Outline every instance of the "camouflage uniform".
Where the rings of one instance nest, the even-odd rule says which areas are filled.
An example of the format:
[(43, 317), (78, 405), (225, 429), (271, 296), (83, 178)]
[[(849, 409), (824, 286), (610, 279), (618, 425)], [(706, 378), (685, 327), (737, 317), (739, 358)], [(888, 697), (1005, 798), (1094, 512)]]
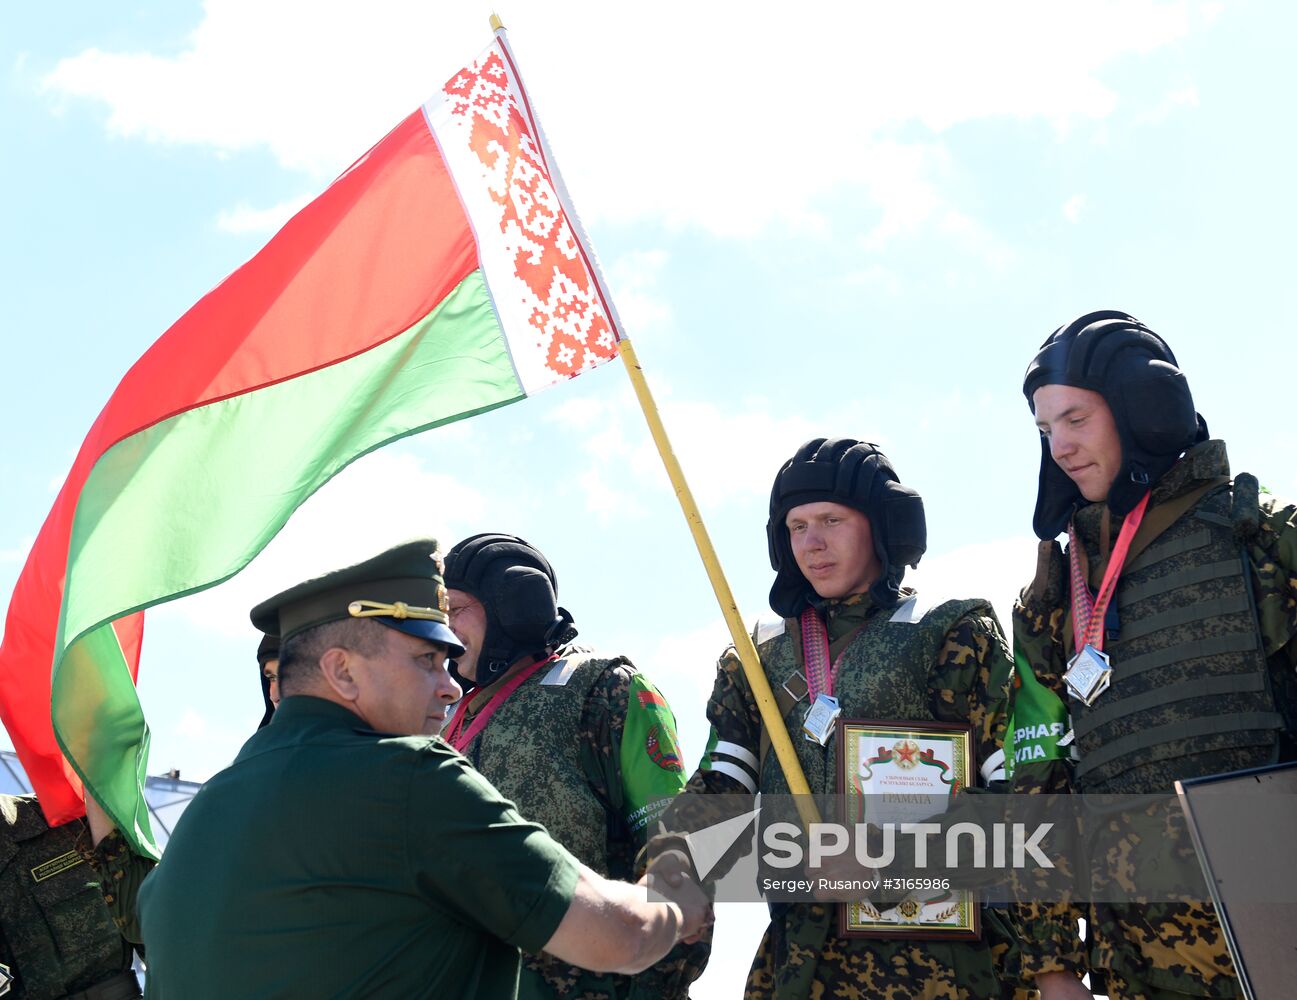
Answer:
[[(831, 658), (845, 652), (834, 688), (845, 717), (972, 723), (977, 760), (990, 760), (1001, 747), (1013, 667), (992, 608), (984, 601), (947, 602), (929, 610), (915, 625), (897, 626), (895, 608), (882, 608), (867, 594), (824, 603)], [(794, 904), (779, 908), (762, 941), (746, 984), (745, 997), (799, 1000), (806, 998), (988, 998), (1002, 996), (997, 969), (1010, 962), (1008, 936), (998, 932), (998, 918), (989, 910), (982, 942), (841, 938), (837, 932), (833, 905)], [(707, 754), (685, 791), (738, 795), (752, 792), (787, 793), (788, 788), (774, 754), (762, 754), (762, 727), (756, 703), (732, 647), (721, 659), (707, 714), (712, 727)], [(804, 671), (796, 619), (758, 630), (758, 651), (767, 676), (776, 690), (794, 671)], [(836, 792), (836, 741), (823, 748), (798, 736), (807, 705), (804, 699), (789, 709), (785, 721), (813, 793)], [(736, 761), (756, 761), (760, 781), (735, 776)], [(671, 830), (691, 829), (691, 818), (678, 808), (667, 821)], [(913, 591), (901, 591), (902, 609)]]
[[(540, 823), (583, 863), (609, 879), (635, 881), (635, 858), (646, 842), (648, 829), (685, 782), (674, 717), (662, 696), (626, 658), (600, 658), (574, 646), (560, 652), (558, 664), (542, 667), (513, 691), (463, 753), (529, 819)], [(634, 977), (595, 973), (562, 962), (546, 954), (524, 954), (519, 997), (558, 997), (576, 1000), (612, 1000), (685, 997), (707, 962), (709, 943), (679, 945), (654, 967)], [(468, 697), (466, 725), (510, 675), (506, 673), (498, 682)]]
[[(1112, 646), (1113, 685), (1090, 709), (1074, 714), (1081, 763), (1075, 764), (1054, 748), (1017, 764), (1013, 777), (1015, 791), (1101, 791), (1169, 793), (1177, 779), (1250, 767), (1292, 757), (1297, 682), (1297, 510), (1267, 497), (1249, 501), (1236, 479), (1238, 502), (1231, 502), (1228, 459), (1222, 441), (1197, 444), (1153, 487), (1146, 523), (1162, 505), (1192, 503), (1144, 552), (1181, 550), (1162, 562), (1161, 574), (1191, 570), (1192, 590), (1169, 607), (1159, 605), (1155, 587), (1131, 587), (1125, 574), (1117, 586), (1114, 605), (1131, 611)], [(1093, 985), (1119, 998), (1234, 997), (1240, 992), (1219, 924), (1210, 905), (1156, 903), (1140, 906), (1095, 904), (1082, 910), (1060, 905), (1028, 905), (1021, 909), (1024, 972), (1029, 976), (1052, 971), (1093, 969)], [(1044, 542), (1038, 575), (1015, 608), (1013, 626), (1019, 673), (1026, 684), (1038, 682), (1067, 702), (1063, 680), (1072, 640), (1065, 557), (1056, 542)], [(1179, 638), (1192, 644), (1196, 652), (1164, 666), (1165, 678), (1153, 670), (1123, 676), (1122, 662), (1134, 663), (1129, 637), (1146, 631), (1135, 624), (1179, 613), (1206, 599), (1222, 610), (1217, 617), (1189, 623)], [(1152, 701), (1145, 715), (1099, 716), (1104, 707), (1176, 684), (1190, 684), (1223, 668), (1226, 677), (1247, 678), (1252, 657), (1260, 662), (1259, 684), (1226, 683), (1230, 690), (1210, 696)], [(1208, 579), (1207, 545), (1177, 539), (1214, 524), (1233, 531), (1233, 553), (1246, 559), (1241, 602), (1215, 593), (1210, 586), (1228, 587), (1233, 581)], [(1224, 714), (1256, 720), (1278, 717), (1279, 730), (1262, 723), (1185, 740), (1177, 756), (1175, 743), (1141, 747), (1139, 734)], [(1074, 517), (1078, 538), (1087, 550), (1092, 586), (1103, 570), (1099, 541), (1103, 504), (1083, 506)], [(1102, 755), (1124, 739), (1135, 748), (1108, 766)], [(1090, 932), (1088, 955), (1077, 936), (1077, 917), (1086, 917)], [(1236, 613), (1253, 620), (1248, 631), (1227, 624)], [(1142, 568), (1138, 554), (1125, 565), (1132, 579)], [(1266, 704), (1249, 702), (1249, 685)], [(1112, 523), (1108, 534), (1114, 538), (1120, 523)]]
[(0, 962), (11, 969), (16, 978), (8, 996), (33, 1000), (60, 998), (75, 993), (91, 998), (139, 996), (138, 987), (132, 992), (126, 979), (133, 961), (132, 945), (140, 942), (134, 904), (139, 885), (153, 864), (133, 854), (116, 830), (92, 848), (88, 826), (80, 819), (50, 829), (33, 796), (0, 796)]

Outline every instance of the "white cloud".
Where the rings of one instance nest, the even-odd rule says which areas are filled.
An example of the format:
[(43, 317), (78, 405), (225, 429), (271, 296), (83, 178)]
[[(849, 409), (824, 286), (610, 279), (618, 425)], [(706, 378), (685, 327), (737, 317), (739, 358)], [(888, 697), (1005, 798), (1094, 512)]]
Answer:
[(863, 249), (877, 253), (900, 234), (914, 231), (935, 215), (942, 204), (942, 200), (935, 187), (924, 175), (948, 164), (948, 156), (941, 145), (907, 145), (886, 141), (866, 150), (860, 165), (864, 181), (874, 201), (883, 208), (882, 218), (862, 240)]
[(16, 565), (22, 562), (28, 554), (34, 541), (32, 537), (19, 542), (17, 546), (7, 549), (0, 549), (0, 565)]
[(1138, 120), (1143, 123), (1159, 123), (1164, 121), (1175, 112), (1183, 108), (1196, 108), (1199, 104), (1199, 94), (1196, 86), (1187, 86), (1167, 93), (1155, 106), (1139, 115)]
[[(733, 236), (751, 235), (776, 222), (812, 230), (827, 224), (817, 205), (845, 189), (867, 191), (884, 212), (870, 239), (878, 246), (935, 216), (941, 202), (930, 174), (945, 156), (938, 142), (895, 142), (896, 129), (912, 124), (937, 133), (964, 122), (991, 117), (1040, 118), (1062, 129), (1077, 121), (1103, 120), (1120, 100), (1100, 75), (1114, 61), (1174, 43), (1191, 30), (1187, 4), (1132, 0), (1090, 4), (1084, 10), (1019, 0), (988, 9), (959, 2), (917, 5), (834, 4), (808, 16), (758, 12), (736, 1), (709, 6), (710, 23), (724, 26), (723, 36), (649, 8), (583, 2), (529, 5), (509, 15), (513, 43), (580, 206), (589, 217), (631, 222), (648, 218)], [(299, 0), (207, 0), (204, 18), (176, 56), (89, 49), (61, 60), (44, 79), (45, 90), (59, 100), (90, 99), (107, 105), (110, 132), (155, 142), (201, 144), (226, 153), (266, 147), (283, 167), (323, 177), (337, 172), (416, 105), (488, 40), (478, 7), (374, 0), (363, 8), (312, 4)]]
[(906, 571), (905, 584), (913, 586), (928, 597), (938, 596), (942, 599), (980, 597), (990, 600), (1008, 636), (1012, 606), (1035, 565), (1034, 555), (1038, 541), (1035, 537), (1024, 535), (973, 543), (937, 553), (924, 555), (917, 570)]
[[(28, 537), (19, 540), (13, 548), (0, 549), (0, 596), (9, 595), (10, 599), (23, 565), (30, 551), (34, 538)], [(3, 642), (5, 621), (0, 618), (0, 642)]]
[(1016, 253), (990, 229), (963, 213), (950, 208), (943, 213), (938, 227), (948, 241), (964, 249), (966, 253), (981, 261), (997, 272), (1004, 272), (1016, 259)]
[[(715, 676), (714, 666), (721, 653), (732, 641), (728, 628), (723, 619), (718, 617), (703, 626), (680, 633), (658, 636), (656, 645), (641, 658), (638, 654), (635, 661), (665, 694), (672, 705), (681, 707), (676, 712), (681, 731), (690, 737), (683, 740), (687, 753), (696, 758), (701, 753), (708, 735), (703, 713), (696, 708), (705, 704), (712, 693)], [(692, 723), (698, 723), (698, 733), (688, 733), (686, 729)]]
[(606, 402), (595, 397), (573, 395), (565, 398), (556, 406), (550, 415), (551, 420), (574, 430), (583, 431), (592, 429), (595, 424), (601, 421), (607, 408)]
[(1079, 221), (1081, 213), (1085, 203), (1085, 195), (1078, 194), (1071, 197), (1062, 207), (1062, 214), (1068, 221), (1075, 224)]
[[(751, 469), (776, 469), (801, 443), (814, 436), (817, 422), (798, 415), (779, 416), (780, 409), (761, 398), (737, 401), (724, 407), (707, 402), (672, 399), (662, 385), (653, 382), (658, 406), (673, 449), (699, 507), (714, 509), (735, 500), (764, 495), (769, 486), (764, 476), (752, 476)], [(589, 510), (607, 515), (609, 503), (627, 504), (612, 511), (619, 517), (630, 517), (646, 508), (631, 499), (650, 491), (670, 492), (667, 474), (629, 387), (610, 398), (575, 400), (556, 409), (547, 417), (569, 432), (583, 432), (582, 447), (590, 463), (581, 478)]]
[[(956, 426), (969, 420), (973, 414), (985, 414), (995, 403), (993, 395), (984, 390), (979, 393), (967, 391), (962, 387), (957, 387), (924, 406), (917, 416), (918, 427), (926, 431), (935, 431), (940, 428)], [(879, 444), (886, 450), (886, 442), (880, 440)]]
[(592, 466), (579, 475), (577, 479), (586, 509), (594, 514), (600, 525), (607, 526), (624, 520), (631, 521), (645, 518), (650, 512), (632, 493), (617, 488), (601, 466)]
[(902, 285), (900, 274), (896, 271), (875, 263), (855, 271), (848, 273), (843, 279), (844, 284), (851, 286), (864, 287), (875, 291), (884, 292), (892, 297), (900, 294)]
[(241, 201), (234, 209), (222, 211), (215, 222), (218, 230), (234, 234), (253, 233), (271, 234), (276, 231), (310, 200), (310, 196), (302, 196), (281, 202), (271, 207), (262, 209), (255, 209)]
[(609, 284), (617, 290), (616, 307), (624, 327), (630, 336), (637, 336), (668, 326), (672, 320), (672, 313), (659, 289), (659, 278), (669, 259), (669, 254), (661, 250), (651, 250), (620, 256), (607, 270)]

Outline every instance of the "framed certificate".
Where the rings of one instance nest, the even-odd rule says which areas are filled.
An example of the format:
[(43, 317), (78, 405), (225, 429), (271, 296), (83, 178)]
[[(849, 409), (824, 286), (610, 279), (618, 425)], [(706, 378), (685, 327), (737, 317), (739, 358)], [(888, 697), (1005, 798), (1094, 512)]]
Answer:
[[(971, 725), (934, 722), (887, 722), (853, 719), (837, 720), (838, 781), (846, 822), (877, 825), (917, 823), (945, 813), (951, 797), (968, 786), (976, 773)], [(980, 936), (979, 908), (975, 895), (966, 890), (951, 889), (947, 879), (925, 877), (889, 879), (883, 871), (879, 888), (884, 898), (901, 902), (878, 905), (868, 899), (838, 905), (839, 934), (845, 937), (883, 937), (969, 939)]]

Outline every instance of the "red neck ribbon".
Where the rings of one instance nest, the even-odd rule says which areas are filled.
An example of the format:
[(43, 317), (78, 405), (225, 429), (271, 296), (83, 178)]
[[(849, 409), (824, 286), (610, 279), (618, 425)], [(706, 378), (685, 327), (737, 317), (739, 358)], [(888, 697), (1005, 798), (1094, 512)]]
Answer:
[[(806, 608), (799, 617), (809, 701), (813, 703), (820, 692), (832, 696), (836, 674), (846, 652), (845, 647), (830, 667), (830, 645), (824, 620), (813, 608)], [(854, 630), (859, 632), (863, 625)]]
[(486, 705), (474, 716), (466, 731), (464, 724), (468, 713), (464, 710), (457, 710), (447, 732), (443, 738), (462, 754), (485, 726), (493, 714), (524, 681), (541, 668), (557, 659), (557, 652), (544, 659), (540, 660), (521, 670), (507, 681), (490, 699)]
[(1097, 595), (1091, 598), (1080, 556), (1082, 551), (1079, 545), (1073, 522), (1069, 521), (1071, 605), (1075, 648), (1078, 653), (1088, 644), (1099, 651), (1103, 651), (1105, 615), (1133, 539), (1148, 506), (1150, 494), (1146, 493), (1139, 503), (1125, 519), (1119, 533)]

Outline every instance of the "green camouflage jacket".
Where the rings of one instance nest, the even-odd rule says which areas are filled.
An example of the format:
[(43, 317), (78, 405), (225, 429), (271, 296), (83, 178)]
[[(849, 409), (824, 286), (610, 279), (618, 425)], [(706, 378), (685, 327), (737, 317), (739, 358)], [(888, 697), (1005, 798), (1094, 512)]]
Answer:
[[(559, 654), (578, 666), (572, 680), (562, 687), (541, 684), (553, 668), (543, 667), (517, 688), (465, 751), (465, 756), (530, 818), (544, 823), (551, 835), (592, 868), (614, 879), (634, 881), (636, 856), (644, 846), (651, 826), (685, 781), (674, 716), (662, 695), (626, 658), (596, 658), (575, 647)], [(659, 964), (634, 977), (589, 972), (543, 955), (524, 955), (520, 998), (556, 997), (573, 1000), (614, 1000), (687, 997), (689, 984), (701, 974), (710, 952), (709, 942), (677, 947)], [(580, 805), (592, 794), (601, 829), (579, 828), (585, 821)], [(556, 780), (573, 780), (584, 784), (566, 797), (554, 795)], [(489, 701), (493, 688), (474, 693), (468, 710), (476, 711)], [(584, 699), (582, 705), (561, 704), (573, 697)], [(523, 761), (524, 755), (542, 758)]]
[[(1055, 971), (1109, 970), (1156, 998), (1160, 991), (1196, 996), (1231, 997), (1238, 994), (1238, 986), (1218, 922), (1210, 908), (1190, 904), (1096, 905), (1087, 908), (1038, 904), (1018, 908), (1025, 976)], [(1013, 630), (1019, 681), (1014, 696), (1016, 709), (1029, 702), (1037, 723), (1046, 716), (1064, 721), (1059, 725), (1014, 726), (1029, 744), (1012, 771), (1015, 792), (1063, 792), (1072, 790), (1074, 764), (1069, 753), (1056, 747), (1058, 733), (1066, 729), (1066, 693), (1062, 679), (1069, 658), (1070, 620), (1065, 557), (1057, 542), (1042, 543), (1037, 576), (1014, 607)], [(1262, 494), (1257, 527), (1245, 544), (1262, 643), (1278, 703), (1290, 721), (1297, 717), (1297, 702), (1292, 698), (1297, 671), (1297, 509)], [(1208, 441), (1196, 446), (1153, 487), (1149, 511), (1220, 477), (1229, 477), (1229, 465), (1223, 441)], [(1078, 936), (1078, 918), (1086, 918), (1090, 928), (1089, 954)], [(1077, 516), (1081, 540), (1093, 542), (1084, 532), (1098, 518)], [(1114, 520), (1109, 531), (1114, 538), (1121, 522)]]
[[(1006, 932), (988, 927), (981, 943), (842, 938), (837, 935), (832, 905), (793, 904), (767, 929), (746, 984), (745, 997), (802, 1000), (807, 997), (976, 998), (1001, 996), (997, 971), (1012, 961)], [(993, 761), (1002, 744), (1013, 666), (991, 605), (984, 602), (937, 605), (922, 618), (927, 627), (939, 620), (944, 638), (935, 643), (936, 656), (914, 672), (926, 680), (906, 716), (972, 724), (978, 762)], [(731, 647), (721, 658), (714, 688), (706, 709), (712, 732), (700, 767), (690, 779), (685, 791), (736, 796), (764, 789), (774, 761), (760, 762), (762, 723), (738, 656)], [(859, 595), (826, 605), (826, 624), (833, 658), (847, 645), (872, 644), (895, 610), (879, 608), (868, 595)], [(850, 686), (859, 691), (860, 704), (842, 705), (845, 714), (880, 718), (875, 704), (892, 704), (888, 673)], [(767, 640), (758, 630), (758, 649), (767, 673), (782, 671), (786, 647), (778, 636)], [(685, 809), (668, 810), (667, 830), (691, 829), (700, 822)], [(807, 759), (813, 781), (835, 783), (824, 768)], [(793, 734), (799, 755), (820, 751)], [(745, 776), (734, 775), (735, 761), (751, 762)], [(896, 677), (911, 672), (898, 663)], [(787, 621), (784, 629), (798, 629), (796, 620)], [(887, 659), (886, 650), (877, 650), (879, 663)], [(661, 845), (676, 839), (665, 832)]]
[(137, 889), (154, 864), (133, 854), (116, 830), (93, 848), (87, 825), (79, 819), (50, 829), (33, 796), (0, 796), (0, 962), (14, 970), (16, 980), (8, 996), (33, 1000), (59, 998), (101, 982), (132, 967), (134, 945), (139, 948), (140, 939), (135, 904)]

